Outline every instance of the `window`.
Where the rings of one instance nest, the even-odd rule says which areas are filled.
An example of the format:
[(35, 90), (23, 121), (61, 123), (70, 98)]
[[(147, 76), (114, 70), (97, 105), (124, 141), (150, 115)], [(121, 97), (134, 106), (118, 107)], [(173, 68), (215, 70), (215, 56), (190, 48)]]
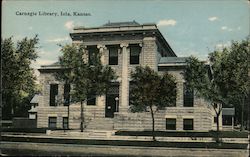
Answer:
[(48, 127), (51, 128), (56, 128), (57, 124), (57, 117), (49, 117), (49, 122)]
[(64, 106), (68, 106), (70, 103), (70, 84), (65, 84), (64, 87)]
[(233, 122), (232, 120), (232, 116), (228, 115), (222, 115), (222, 123), (223, 125), (227, 125), (232, 126)]
[(184, 107), (193, 107), (194, 99), (194, 94), (193, 89), (188, 88), (185, 82), (183, 85), (183, 90), (184, 96), (183, 94), (184, 100)]
[(96, 95), (92, 94), (89, 94), (87, 97), (87, 105), (96, 105)]
[(129, 105), (132, 103), (133, 99), (133, 92), (132, 92), (136, 85), (136, 83), (132, 81), (130, 81), (129, 84)]
[(56, 97), (58, 94), (58, 84), (50, 84), (50, 106), (56, 106)]
[(88, 61), (89, 65), (94, 65), (98, 57), (97, 56), (97, 55), (99, 52), (98, 48), (95, 46), (89, 46), (88, 49)]
[(131, 45), (130, 48), (130, 64), (139, 64), (139, 58), (141, 50), (141, 47), (138, 45)]
[(63, 117), (63, 129), (68, 129), (69, 128), (68, 125), (68, 117)]
[(183, 130), (193, 130), (193, 119), (184, 119), (183, 124)]
[(118, 65), (118, 47), (112, 46), (113, 47), (109, 47), (109, 65)]
[(166, 130), (176, 130), (176, 119), (172, 118), (167, 118), (166, 121)]

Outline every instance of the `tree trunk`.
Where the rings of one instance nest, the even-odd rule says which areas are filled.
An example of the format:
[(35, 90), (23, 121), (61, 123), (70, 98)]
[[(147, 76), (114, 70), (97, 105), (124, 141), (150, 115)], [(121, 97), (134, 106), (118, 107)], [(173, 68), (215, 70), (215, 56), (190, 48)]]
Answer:
[(220, 139), (220, 135), (219, 122), (219, 115), (221, 114), (216, 113), (216, 119), (217, 123), (215, 124), (217, 124), (216, 137), (216, 142), (219, 143), (220, 142), (219, 137)]
[(67, 107), (68, 111), (67, 113), (68, 119), (68, 125), (67, 123), (68, 128), (66, 129), (69, 129), (69, 118), (70, 110), (69, 112), (70, 107), (69, 109), (69, 103)]
[(244, 98), (243, 96), (242, 102), (241, 115), (241, 129), (239, 130), (243, 131), (244, 129), (244, 101), (245, 103)]
[(150, 108), (152, 121), (152, 135), (153, 141), (156, 141), (155, 134), (155, 126), (154, 113), (151, 105)]
[(81, 100), (81, 120), (80, 129), (82, 133), (83, 131), (83, 102)]

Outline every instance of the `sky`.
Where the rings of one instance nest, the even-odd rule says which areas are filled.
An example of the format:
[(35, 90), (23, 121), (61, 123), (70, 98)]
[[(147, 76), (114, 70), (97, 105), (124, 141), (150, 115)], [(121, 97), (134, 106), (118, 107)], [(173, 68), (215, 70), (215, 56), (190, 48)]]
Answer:
[[(69, 35), (75, 26), (93, 27), (97, 27), (109, 22), (116, 22), (135, 21), (141, 24), (146, 23), (155, 23), (160, 31), (176, 54), (181, 57), (193, 55), (203, 60), (207, 58), (208, 53), (221, 48), (230, 46), (231, 41), (240, 41), (244, 39), (249, 35), (250, 11), (250, 3), (246, 0), (153, 0), (93, 0), (89, 1), (85, 0), (46, 0), (42, 1), (36, 0), (6, 0), (2, 2), (2, 38), (7, 38), (12, 37), (15, 42), (25, 37), (31, 38), (38, 34), (39, 39), (38, 60), (31, 65), (37, 69), (41, 65), (47, 65), (56, 62), (61, 54), (59, 44), (66, 44), (72, 42)], [(39, 15), (39, 12), (56, 13), (57, 16), (47, 16)], [(69, 12), (72, 16), (61, 16), (61, 12)], [(84, 13), (84, 16), (74, 16), (72, 12)]]

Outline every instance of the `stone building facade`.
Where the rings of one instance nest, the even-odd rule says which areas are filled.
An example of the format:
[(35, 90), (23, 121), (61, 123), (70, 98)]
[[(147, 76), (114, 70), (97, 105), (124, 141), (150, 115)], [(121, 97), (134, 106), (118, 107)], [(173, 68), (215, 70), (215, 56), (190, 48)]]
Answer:
[[(152, 124), (150, 113), (131, 113), (129, 110), (129, 100), (130, 74), (136, 66), (148, 66), (161, 74), (165, 72), (169, 72), (176, 78), (177, 86), (177, 94), (176, 105), (160, 111), (155, 115), (155, 130), (175, 130), (180, 131), (184, 130), (207, 131), (215, 129), (214, 117), (215, 115), (212, 108), (209, 107), (208, 102), (195, 96), (194, 91), (186, 92), (183, 76), (185, 65), (185, 57), (177, 57), (155, 24), (140, 24), (134, 22), (114, 23), (108, 23), (100, 27), (87, 28), (83, 27), (74, 28), (73, 32), (70, 35), (74, 44), (84, 44), (88, 55), (83, 58), (90, 62), (92, 53), (101, 53), (101, 62), (105, 65), (109, 65), (115, 71), (118, 78), (114, 82), (110, 90), (107, 95), (99, 96), (89, 102), (84, 102), (84, 125), (86, 129), (119, 130), (151, 130)], [(51, 65), (41, 66), (39, 79), (42, 86), (42, 92), (38, 99), (38, 106), (36, 107), (37, 115), (37, 123), (38, 127), (80, 129), (80, 104), (78, 103), (68, 105), (64, 103), (67, 98), (64, 94), (68, 92), (69, 85), (55, 79), (54, 72), (60, 70), (59, 64), (53, 64)]]

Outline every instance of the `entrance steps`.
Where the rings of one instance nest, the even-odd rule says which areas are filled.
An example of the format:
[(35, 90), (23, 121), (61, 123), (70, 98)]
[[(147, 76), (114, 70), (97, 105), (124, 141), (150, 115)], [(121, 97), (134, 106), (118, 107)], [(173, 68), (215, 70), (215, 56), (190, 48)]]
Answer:
[(95, 118), (97, 119), (92, 119), (88, 124), (86, 127), (87, 130), (113, 130), (114, 128), (114, 123), (113, 118)]

